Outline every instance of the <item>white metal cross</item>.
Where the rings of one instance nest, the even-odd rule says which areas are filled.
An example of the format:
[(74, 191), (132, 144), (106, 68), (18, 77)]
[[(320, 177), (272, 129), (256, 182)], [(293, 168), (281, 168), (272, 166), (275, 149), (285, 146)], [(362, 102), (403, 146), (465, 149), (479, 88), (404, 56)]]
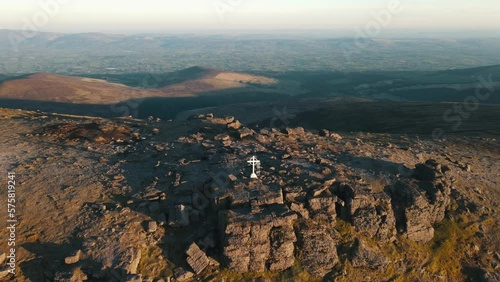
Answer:
[(253, 157), (247, 162), (251, 165), (252, 165), (252, 173), (250, 177), (253, 179), (257, 179), (258, 177), (255, 172), (255, 167), (260, 164), (260, 162), (255, 156), (251, 156)]

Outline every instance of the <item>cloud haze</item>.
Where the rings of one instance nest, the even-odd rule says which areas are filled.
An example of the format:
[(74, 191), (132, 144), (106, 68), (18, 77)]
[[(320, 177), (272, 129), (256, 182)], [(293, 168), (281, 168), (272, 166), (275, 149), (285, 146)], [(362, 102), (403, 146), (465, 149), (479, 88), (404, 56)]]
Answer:
[[(341, 29), (350, 30), (364, 25), (372, 19), (374, 13), (384, 10), (391, 1), (369, 0), (350, 1), (342, 0), (195, 0), (172, 1), (158, 0), (127, 1), (111, 0), (102, 1), (92, 0), (79, 1), (74, 0), (30, 0), (26, 1), (0, 1), (0, 28), (15, 29), (22, 29), (26, 20), (31, 21), (38, 11), (42, 10), (41, 5), (57, 1), (65, 2), (41, 29), (48, 31), (79, 32), (95, 31), (110, 32), (155, 32), (179, 30), (234, 30), (249, 29), (253, 30), (302, 29)], [(392, 16), (390, 29), (497, 29), (500, 25), (500, 2), (496, 0), (471, 1), (461, 0), (400, 0), (403, 11)]]

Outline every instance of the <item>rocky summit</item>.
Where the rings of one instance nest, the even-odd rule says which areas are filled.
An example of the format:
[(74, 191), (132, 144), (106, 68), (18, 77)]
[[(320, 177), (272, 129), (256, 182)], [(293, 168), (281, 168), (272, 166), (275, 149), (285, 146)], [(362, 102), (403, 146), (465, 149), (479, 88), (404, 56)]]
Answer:
[[(497, 281), (500, 262), (498, 246), (498, 153), (498, 141), (490, 138), (457, 137), (444, 143), (416, 136), (366, 133), (336, 133), (326, 130), (311, 130), (300, 127), (265, 128), (246, 125), (234, 118), (209, 114), (195, 115), (181, 122), (124, 118), (110, 119), (4, 110), (2, 116), (2, 143), (12, 149), (2, 152), (3, 170), (12, 169), (19, 177), (19, 212), (23, 227), (18, 234), (19, 272), (15, 281), (440, 281)], [(252, 167), (248, 162), (253, 156), (260, 161), (254, 168), (257, 178), (251, 178)], [(14, 126), (19, 130), (14, 134), (6, 129)], [(1, 230), (2, 238), (6, 238), (6, 230)]]

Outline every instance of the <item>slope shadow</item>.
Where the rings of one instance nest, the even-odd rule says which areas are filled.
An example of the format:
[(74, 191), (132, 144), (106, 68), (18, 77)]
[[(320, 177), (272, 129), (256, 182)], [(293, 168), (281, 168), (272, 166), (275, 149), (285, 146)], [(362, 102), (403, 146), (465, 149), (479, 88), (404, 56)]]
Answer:
[(126, 116), (132, 116), (136, 118), (145, 118), (149, 116), (153, 116), (165, 119), (174, 119), (180, 112), (202, 108), (243, 103), (281, 101), (290, 97), (289, 95), (278, 93), (268, 93), (256, 91), (250, 88), (246, 90), (238, 90), (237, 92), (233, 89), (203, 93), (193, 97), (154, 97), (130, 99), (116, 104), (80, 104), (14, 99), (0, 98), (0, 107), (26, 110), (39, 111), (63, 114), (94, 116), (108, 118)]
[(92, 74), (80, 73), (72, 74), (72, 76), (81, 77), (85, 77), (104, 80), (111, 83), (117, 83), (126, 85), (130, 87), (136, 87), (140, 88), (153, 89), (168, 86), (173, 84), (185, 82), (191, 80), (202, 78), (210, 74), (214, 74), (221, 71), (200, 66), (194, 66), (182, 70), (157, 74), (145, 73), (134, 73), (112, 74)]
[(475, 267), (466, 267), (461, 270), (461, 272), (467, 276), (465, 281), (470, 282), (477, 281), (487, 281), (487, 279), (485, 280), (485, 277), (486, 273), (483, 269)]
[(400, 174), (401, 176), (408, 177), (412, 176), (412, 169), (408, 168), (403, 164), (394, 162), (367, 157), (349, 156), (348, 159), (350, 160), (349, 165), (354, 168), (362, 169), (370, 172), (379, 173), (383, 173)]
[(37, 257), (29, 261), (24, 262), (19, 265), (22, 271), (24, 276), (28, 278), (32, 281), (45, 281), (47, 277), (53, 277), (57, 269), (68, 269), (64, 263), (64, 258), (70, 255), (75, 250), (79, 249), (82, 243), (80, 239), (72, 239), (70, 242), (62, 244), (48, 243), (41, 243), (37, 242), (31, 243), (25, 243), (20, 246), (37, 256)]
[(91, 279), (88, 281), (122, 281), (123, 277), (126, 276), (127, 271), (123, 268), (107, 269), (103, 271), (104, 268), (102, 263), (94, 261), (90, 259), (84, 258), (73, 264), (66, 264), (64, 261), (65, 257), (70, 256), (76, 250), (81, 249), (82, 242), (78, 239), (74, 239), (69, 243), (60, 244), (50, 243), (26, 243), (21, 246), (28, 251), (37, 255), (34, 259), (24, 262), (19, 265), (22, 271), (23, 275), (31, 281), (52, 281), (58, 273), (64, 275), (69, 275), (68, 280), (75, 269), (79, 268)]
[[(461, 104), (447, 103), (406, 102), (368, 101), (364, 102), (346, 101), (342, 103), (327, 103), (321, 108), (311, 111), (302, 112), (290, 121), (290, 126), (301, 126), (307, 129), (314, 130), (326, 129), (341, 132), (362, 132), (433, 135), (435, 129), (442, 129), (444, 135), (477, 135), (481, 134), (488, 135), (500, 135), (500, 128), (497, 121), (500, 117), (500, 105), (479, 104), (477, 110), (467, 112), (467, 118), (461, 118), (455, 110), (455, 106), (460, 107)], [(445, 113), (450, 113), (447, 119)]]
[(112, 111), (112, 105), (101, 105), (79, 104), (64, 103), (28, 100), (0, 98), (0, 107), (15, 109), (19, 109), (33, 111), (39, 111), (53, 113), (63, 114), (82, 115), (103, 117), (107, 118), (110, 117), (114, 117), (119, 116)]

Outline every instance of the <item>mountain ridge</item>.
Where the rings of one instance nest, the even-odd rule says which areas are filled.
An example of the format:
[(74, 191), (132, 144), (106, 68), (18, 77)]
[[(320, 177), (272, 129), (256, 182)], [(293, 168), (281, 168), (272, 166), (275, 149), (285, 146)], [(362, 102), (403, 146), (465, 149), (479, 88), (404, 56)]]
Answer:
[(192, 67), (175, 73), (173, 83), (166, 85), (156, 85), (152, 88), (133, 87), (122, 84), (94, 78), (45, 73), (36, 73), (6, 80), (0, 83), (0, 98), (69, 103), (104, 104), (117, 103), (136, 98), (157, 97), (190, 97), (201, 95), (205, 92), (233, 89), (247, 88), (249, 83), (256, 84), (273, 84), (278, 81), (270, 78), (248, 74), (232, 72), (201, 67)]

